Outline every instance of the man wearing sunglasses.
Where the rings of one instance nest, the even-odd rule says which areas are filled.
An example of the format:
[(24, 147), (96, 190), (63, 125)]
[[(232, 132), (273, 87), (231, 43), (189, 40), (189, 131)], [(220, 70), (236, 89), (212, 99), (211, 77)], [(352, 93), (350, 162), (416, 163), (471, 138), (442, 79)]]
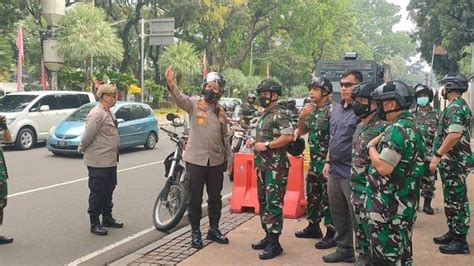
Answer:
[[(328, 194), (330, 211), (336, 231), (335, 240), (337, 247), (336, 251), (328, 255), (322, 256), (325, 263), (349, 262), (355, 262), (354, 243), (354, 213), (350, 197), (351, 191), (350, 185), (351, 175), (352, 147), (352, 138), (359, 120), (355, 114), (352, 104), (352, 91), (356, 85), (363, 81), (362, 73), (354, 69), (344, 73), (341, 78), (341, 92), (342, 102), (335, 104), (330, 120), (330, 136), (329, 149), (323, 170), (323, 175), (328, 181)], [(358, 245), (356, 241), (356, 249)]]
[[(122, 228), (124, 224), (115, 220), (112, 215), (112, 195), (117, 183), (117, 170), (119, 137), (116, 119), (111, 112), (111, 108), (116, 104), (118, 93), (116, 86), (112, 84), (104, 84), (99, 86), (96, 94), (99, 99), (99, 103), (90, 111), (87, 117), (85, 130), (82, 136), (78, 151), (84, 154), (84, 162), (88, 168), (90, 193), (89, 198), (89, 207), (88, 211), (91, 225), (90, 232), (97, 235), (104, 236), (109, 232), (102, 227)], [(100, 215), (102, 215), (102, 224), (100, 221)]]

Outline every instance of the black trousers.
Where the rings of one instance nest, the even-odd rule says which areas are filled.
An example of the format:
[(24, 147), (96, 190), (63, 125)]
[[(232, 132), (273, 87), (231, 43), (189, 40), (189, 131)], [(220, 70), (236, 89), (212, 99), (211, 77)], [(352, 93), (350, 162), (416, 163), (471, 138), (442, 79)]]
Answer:
[(89, 207), (88, 212), (91, 218), (98, 218), (102, 213), (102, 217), (112, 217), (112, 210), (113, 206), (112, 199), (113, 192), (117, 184), (117, 167), (110, 167), (102, 168), (90, 167), (88, 166), (89, 177), (88, 184), (90, 190), (89, 199)]
[(222, 200), (221, 192), (223, 187), (223, 175), (225, 164), (217, 166), (201, 166), (189, 163), (186, 163), (186, 171), (188, 186), (188, 191), (190, 192), (190, 196), (188, 204), (188, 219), (191, 225), (192, 229), (199, 229), (202, 212), (201, 209), (204, 186), (205, 184), (208, 196), (208, 214), (211, 228), (218, 229), (219, 221), (221, 216)]

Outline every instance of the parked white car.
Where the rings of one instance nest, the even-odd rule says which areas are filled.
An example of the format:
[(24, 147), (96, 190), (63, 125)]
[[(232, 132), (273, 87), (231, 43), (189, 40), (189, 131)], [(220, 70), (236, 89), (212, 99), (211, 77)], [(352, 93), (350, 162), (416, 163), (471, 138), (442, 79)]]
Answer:
[(68, 91), (34, 91), (30, 92), (23, 92), (11, 93), (6, 95), (0, 99), (0, 115), (6, 116), (8, 126), (11, 132), (13, 141), (16, 148), (25, 150), (31, 148), (36, 142), (46, 140), (49, 129), (65, 119), (75, 110), (82, 105), (87, 103), (96, 101), (94, 96), (91, 92)]

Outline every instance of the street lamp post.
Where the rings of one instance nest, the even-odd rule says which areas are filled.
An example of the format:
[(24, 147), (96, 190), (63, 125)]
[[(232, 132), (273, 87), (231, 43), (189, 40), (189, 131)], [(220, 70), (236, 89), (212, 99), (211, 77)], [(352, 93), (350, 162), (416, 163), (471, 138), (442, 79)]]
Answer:
[(64, 59), (64, 55), (59, 52), (58, 47), (57, 40), (54, 39), (55, 30), (59, 23), (65, 15), (65, 0), (42, 0), (41, 3), (42, 10), (42, 14), (46, 20), (47, 23), (50, 28), (50, 38), (42, 41), (43, 49), (43, 53), (44, 63), (46, 67), (50, 70), (51, 76), (51, 90), (58, 90), (58, 78), (57, 73), (63, 65)]

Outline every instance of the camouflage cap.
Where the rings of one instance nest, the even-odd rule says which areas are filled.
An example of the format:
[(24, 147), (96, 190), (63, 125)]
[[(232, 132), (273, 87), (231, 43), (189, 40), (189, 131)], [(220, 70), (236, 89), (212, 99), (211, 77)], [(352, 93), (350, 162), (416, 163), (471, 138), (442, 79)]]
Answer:
[(100, 85), (96, 93), (97, 97), (100, 98), (101, 98), (102, 94), (106, 93), (111, 94), (117, 93), (117, 87), (113, 84), (104, 84)]

